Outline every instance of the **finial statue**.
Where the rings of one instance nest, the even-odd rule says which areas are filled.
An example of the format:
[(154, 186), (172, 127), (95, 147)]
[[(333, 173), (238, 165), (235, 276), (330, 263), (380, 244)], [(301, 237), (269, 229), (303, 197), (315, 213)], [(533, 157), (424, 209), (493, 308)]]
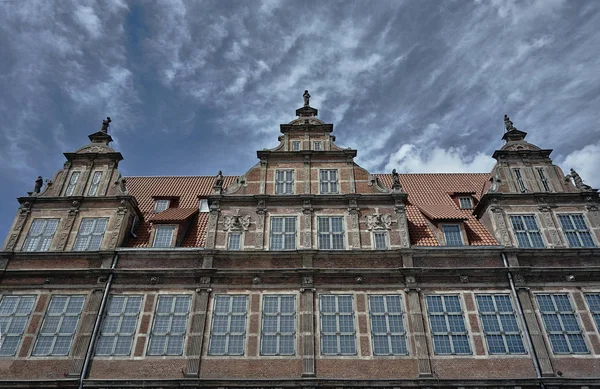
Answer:
[(43, 180), (41, 176), (38, 176), (35, 182), (35, 185), (33, 193), (38, 194), (41, 192), (41, 189), (43, 185)]
[(570, 170), (570, 174), (568, 174), (564, 179), (568, 180), (572, 178), (575, 186), (579, 189), (583, 191), (588, 191), (593, 189), (588, 185), (583, 183), (583, 181), (579, 174), (572, 168)]
[(222, 187), (224, 181), (223, 177), (222, 172), (223, 171), (219, 170), (215, 180), (215, 182), (214, 186)]
[(303, 93), (304, 104), (305, 108), (307, 106), (309, 106), (309, 100), (311, 96), (308, 91), (309, 90), (305, 90), (304, 95)]
[(107, 133), (108, 131), (109, 126), (111, 122), (111, 118), (109, 117), (108, 117), (106, 119), (102, 121), (102, 125), (101, 130), (102, 132)]
[(505, 114), (504, 117), (504, 121), (506, 129), (506, 131), (510, 131), (511, 130), (516, 129), (513, 124), (513, 123), (508, 116), (508, 115)]
[(397, 169), (393, 169), (392, 172), (393, 183), (392, 188), (394, 189), (401, 188), (400, 180), (399, 179), (399, 175), (396, 170)]

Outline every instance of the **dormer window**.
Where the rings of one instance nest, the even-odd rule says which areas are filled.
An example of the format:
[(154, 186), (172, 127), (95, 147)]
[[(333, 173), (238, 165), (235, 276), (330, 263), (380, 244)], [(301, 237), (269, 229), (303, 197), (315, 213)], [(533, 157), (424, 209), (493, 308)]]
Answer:
[(457, 199), (459, 199), (459, 203), (460, 209), (473, 209), (473, 201), (471, 197), (467, 196), (462, 196)]
[(313, 141), (313, 150), (316, 151), (321, 151), (323, 150), (322, 145), (322, 141)]
[(458, 224), (443, 224), (442, 227), (446, 244), (446, 246), (464, 246), (461, 229)]
[(301, 141), (292, 141), (292, 151), (300, 151), (301, 149)]
[(159, 199), (155, 200), (155, 205), (154, 212), (157, 213), (161, 212), (169, 208), (170, 204), (170, 200), (168, 199)]
[(68, 185), (65, 191), (65, 196), (69, 196), (73, 195), (76, 186), (80, 175), (80, 171), (73, 171), (70, 177)]
[(199, 202), (199, 212), (204, 213), (206, 213), (210, 211), (209, 205), (208, 203), (208, 199), (200, 199)]
[(153, 243), (153, 247), (166, 248), (172, 247), (173, 239), (175, 230), (175, 226), (158, 225), (160, 226), (156, 226), (155, 234)]

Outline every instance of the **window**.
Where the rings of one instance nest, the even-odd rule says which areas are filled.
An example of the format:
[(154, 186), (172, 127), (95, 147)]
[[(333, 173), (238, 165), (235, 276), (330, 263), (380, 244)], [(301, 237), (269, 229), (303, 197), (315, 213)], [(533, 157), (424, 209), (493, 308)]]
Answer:
[(356, 355), (353, 297), (351, 295), (320, 295), (321, 351), (323, 355)]
[(292, 141), (292, 151), (300, 151), (301, 149), (301, 141)]
[(374, 248), (376, 250), (387, 250), (387, 232), (383, 231), (375, 231), (377, 232), (373, 232)]
[(190, 308), (190, 296), (184, 295), (160, 295), (157, 304), (147, 354), (151, 356), (156, 355), (183, 355), (184, 341), (187, 330), (188, 315)]
[(228, 235), (228, 247), (227, 245), (228, 250), (240, 250), (241, 248), (241, 238), (242, 234), (239, 232), (230, 232)]
[(536, 298), (544, 324), (545, 329), (550, 341), (554, 353), (560, 354), (563, 353), (589, 353), (583, 337), (580, 327), (568, 296), (567, 294), (538, 294)]
[(460, 226), (457, 224), (443, 224), (442, 227), (446, 243), (446, 246), (463, 246), (462, 234)]
[(406, 343), (406, 332), (403, 320), (403, 307), (401, 295), (370, 295), (369, 300), (370, 314), (373, 349), (374, 355), (404, 355), (408, 354)]
[(155, 205), (154, 212), (157, 213), (161, 212), (169, 208), (170, 204), (170, 200), (168, 199), (157, 199), (159, 200), (155, 200)]
[(209, 351), (209, 355), (244, 355), (244, 350), (246, 330), (247, 302), (248, 298), (246, 295), (217, 295), (215, 299), (213, 314)]
[(85, 300), (85, 296), (53, 296), (49, 305), (32, 354), (34, 356), (65, 356), (69, 354), (70, 349), (73, 338), (76, 331)]
[(107, 218), (83, 218), (73, 248), (74, 251), (90, 251), (99, 250), (107, 224), (108, 220)]
[(338, 170), (320, 170), (320, 194), (339, 194), (338, 185)]
[(294, 170), (276, 170), (276, 174), (275, 193), (278, 194), (294, 194)]
[(153, 247), (163, 248), (167, 248), (172, 246), (173, 239), (175, 228), (175, 226), (155, 226), (155, 232), (153, 244)]
[(459, 203), (460, 209), (472, 209), (473, 207), (473, 202), (471, 197), (459, 197)]
[(102, 174), (102, 172), (98, 171), (94, 173), (88, 193), (88, 196), (95, 196), (97, 193)]
[(322, 151), (322, 142), (320, 141), (313, 141), (313, 150), (316, 151)]
[(549, 184), (544, 172), (544, 169), (542, 168), (538, 168), (536, 169), (542, 185), (544, 191), (549, 192), (550, 190)]
[(596, 324), (597, 331), (600, 333), (600, 293), (589, 293), (584, 295), (585, 297), (593, 317)]
[(209, 205), (207, 199), (200, 199), (199, 202), (199, 212), (205, 213), (210, 211)]
[(317, 217), (318, 225), (318, 241), (319, 249), (326, 250), (340, 250), (344, 249), (344, 238), (343, 217)]
[(23, 246), (23, 251), (48, 251), (52, 242), (52, 240), (59, 222), (59, 219), (34, 219), (29, 230), (27, 237)]
[(463, 313), (459, 296), (455, 295), (430, 295), (426, 297), (428, 315), (433, 338), (433, 342), (435, 354), (471, 354), (467, 330), (464, 321)]
[(596, 247), (593, 241), (589, 230), (582, 215), (580, 214), (564, 214), (562, 215), (558, 215), (563, 231), (568, 241), (570, 247)]
[(513, 169), (516, 179), (518, 186), (520, 192), (526, 192), (527, 190), (523, 180), (523, 177), (520, 169)]
[(263, 298), (262, 321), (261, 344), (261, 355), (295, 355), (295, 320), (296, 312), (294, 295), (265, 295)]
[(109, 301), (107, 311), (103, 321), (101, 330), (96, 349), (96, 355), (106, 356), (113, 355), (117, 355), (126, 356), (130, 355), (135, 334), (142, 301), (142, 296), (112, 295)]
[(296, 217), (271, 217), (270, 250), (296, 250)]
[(4, 296), (0, 302), (0, 356), (14, 356), (20, 343), (23, 334), (33, 308), (35, 300), (35, 296), (22, 296), (11, 295)]
[(65, 191), (65, 196), (69, 196), (73, 195), (75, 188), (77, 184), (80, 173), (79, 171), (73, 171), (70, 177), (69, 182)]
[(527, 248), (536, 247), (541, 248), (545, 246), (538, 228), (534, 215), (511, 215), (510, 218), (516, 238), (518, 243), (518, 247)]
[(480, 317), (483, 325), (483, 329), (490, 354), (522, 354), (526, 352), (522, 341), (521, 333), (509, 294), (498, 294), (496, 295), (477, 295), (476, 299)]

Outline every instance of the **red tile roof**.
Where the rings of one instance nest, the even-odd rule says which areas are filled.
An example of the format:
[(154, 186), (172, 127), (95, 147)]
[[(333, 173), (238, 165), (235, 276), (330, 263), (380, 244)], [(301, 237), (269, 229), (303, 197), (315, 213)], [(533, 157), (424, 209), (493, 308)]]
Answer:
[(182, 222), (186, 220), (197, 212), (198, 212), (198, 208), (196, 207), (194, 208), (169, 208), (163, 211), (152, 216), (150, 216), (149, 221), (156, 224), (157, 223)]
[[(489, 178), (489, 174), (470, 173), (458, 174), (400, 174), (400, 181), (404, 190), (408, 195), (408, 203), (406, 208), (412, 246), (440, 246), (431, 228), (429, 220), (464, 220), (466, 230), (470, 245), (479, 246), (494, 245), (498, 244), (489, 231), (472, 214), (472, 210), (460, 210), (450, 195), (456, 193), (474, 193), (473, 197), (478, 200), (481, 189)], [(195, 209), (188, 217), (192, 216), (198, 208), (198, 198), (210, 196), (215, 176), (165, 176), (163, 177), (126, 177), (128, 191), (137, 199), (144, 219), (136, 229), (137, 238), (132, 238), (125, 242), (126, 247), (148, 247), (152, 219), (162, 214), (153, 214), (154, 198), (165, 197), (178, 198), (178, 209)], [(203, 247), (205, 243), (206, 227), (208, 223), (208, 213), (198, 213), (193, 219), (189, 230), (182, 244), (183, 247)], [(376, 174), (385, 186), (392, 187), (392, 174)], [(236, 180), (236, 176), (227, 176), (223, 178), (225, 187)], [(181, 215), (190, 211), (171, 211)]]

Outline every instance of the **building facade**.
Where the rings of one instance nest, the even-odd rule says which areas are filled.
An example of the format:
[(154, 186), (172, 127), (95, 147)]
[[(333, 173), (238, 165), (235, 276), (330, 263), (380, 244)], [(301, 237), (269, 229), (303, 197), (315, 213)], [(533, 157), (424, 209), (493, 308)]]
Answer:
[(597, 191), (584, 184), (575, 170), (566, 176), (550, 159), (551, 150), (537, 148), (505, 117), (504, 145), (492, 155), (498, 162), (490, 174), (372, 174), (354, 163), (357, 151), (336, 146), (332, 125), (319, 120), (306, 92), (304, 106), (295, 111), (297, 118), (281, 127), (279, 147), (257, 151), (258, 163), (240, 176), (209, 176), (121, 177), (117, 167), (123, 156), (110, 147), (109, 117), (84, 147), (65, 155), (67, 161), (50, 182), (37, 181), (34, 191), (18, 199), (20, 206), (0, 254), (0, 388), (188, 388), (329, 387), (600, 388), (600, 199)]

